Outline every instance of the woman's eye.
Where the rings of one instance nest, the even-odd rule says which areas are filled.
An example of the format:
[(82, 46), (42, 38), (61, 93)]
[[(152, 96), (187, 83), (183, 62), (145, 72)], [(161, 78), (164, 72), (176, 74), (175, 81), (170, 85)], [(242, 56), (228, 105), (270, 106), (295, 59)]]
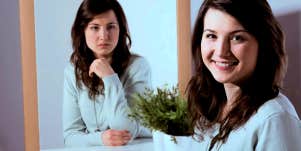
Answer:
[(235, 35), (237, 36), (233, 36), (232, 39), (234, 41), (241, 42), (245, 40), (241, 35)]
[(213, 34), (207, 34), (204, 36), (208, 39), (213, 39), (217, 38), (217, 36)]
[(98, 31), (99, 29), (99, 27), (97, 26), (91, 26), (90, 29), (94, 31)]
[(113, 29), (116, 28), (112, 25), (108, 25), (107, 29)]
[(117, 27), (117, 25), (113, 24), (111, 24), (107, 26), (107, 30), (110, 30), (118, 28)]

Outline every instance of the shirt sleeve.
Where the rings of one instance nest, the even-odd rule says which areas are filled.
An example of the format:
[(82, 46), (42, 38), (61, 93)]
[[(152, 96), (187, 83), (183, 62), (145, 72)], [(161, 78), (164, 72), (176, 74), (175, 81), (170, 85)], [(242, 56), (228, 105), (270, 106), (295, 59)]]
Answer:
[(151, 131), (142, 126), (136, 121), (129, 119), (128, 114), (130, 110), (130, 106), (132, 103), (132, 98), (135, 93), (141, 93), (145, 91), (145, 88), (151, 88), (151, 73), (150, 68), (146, 61), (146, 60), (139, 58), (133, 62), (128, 68), (130, 68), (125, 72), (125, 76), (124, 87), (122, 84), (116, 73), (115, 75), (103, 78), (105, 89), (105, 95), (104, 108), (107, 114), (107, 120), (111, 129), (116, 129), (120, 130), (124, 129), (129, 130), (133, 138), (140, 136), (151, 136)]
[(64, 143), (66, 147), (92, 146), (99, 145), (103, 145), (102, 141), (101, 140), (101, 136), (102, 132), (93, 132), (87, 133), (86, 130), (87, 129), (82, 119), (78, 103), (78, 91), (76, 87), (76, 85), (73, 67), (70, 65), (65, 68), (64, 75), (63, 97), (63, 119), (62, 117), (63, 127)]
[(273, 115), (266, 120), (259, 130), (258, 135), (258, 142), (255, 148), (256, 151), (301, 151), (301, 142), (300, 144), (301, 136), (301, 122), (299, 118), (298, 120), (298, 117), (293, 116), (286, 112), (282, 112)]

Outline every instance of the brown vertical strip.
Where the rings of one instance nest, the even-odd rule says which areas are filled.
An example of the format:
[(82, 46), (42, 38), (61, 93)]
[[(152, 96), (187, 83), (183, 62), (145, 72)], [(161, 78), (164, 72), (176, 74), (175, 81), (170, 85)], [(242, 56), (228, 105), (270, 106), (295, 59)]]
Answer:
[(37, 99), (37, 93), (36, 72), (35, 39), (34, 16), (34, 0), (19, 0), (20, 25), (21, 57), (22, 67), (23, 95), (24, 123), (25, 151), (40, 151), (39, 142), (38, 116)]
[(177, 0), (177, 34), (178, 54), (178, 79), (179, 87), (181, 94), (184, 94), (187, 85), (189, 81), (192, 74), (191, 52), (190, 50), (191, 48), (191, 39), (190, 8), (190, 0)]

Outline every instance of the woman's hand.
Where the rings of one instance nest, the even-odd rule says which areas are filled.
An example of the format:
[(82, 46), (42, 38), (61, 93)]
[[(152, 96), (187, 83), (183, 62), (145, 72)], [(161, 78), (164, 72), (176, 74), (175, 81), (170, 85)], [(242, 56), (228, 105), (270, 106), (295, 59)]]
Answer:
[(91, 78), (94, 72), (99, 78), (101, 78), (111, 75), (115, 73), (110, 64), (107, 60), (108, 59), (102, 58), (98, 58), (100, 59), (95, 59), (91, 64), (89, 70), (89, 75)]
[(129, 131), (125, 130), (116, 130), (111, 129), (107, 130), (103, 132), (101, 137), (102, 141), (105, 146), (119, 146), (127, 144), (131, 138), (131, 133), (130, 135)]

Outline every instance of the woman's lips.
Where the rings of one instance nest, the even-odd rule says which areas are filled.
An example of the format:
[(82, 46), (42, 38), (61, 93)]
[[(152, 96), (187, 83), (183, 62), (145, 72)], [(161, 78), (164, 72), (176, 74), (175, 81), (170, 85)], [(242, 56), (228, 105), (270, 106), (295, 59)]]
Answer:
[(212, 61), (215, 65), (216, 68), (223, 71), (232, 70), (238, 63), (238, 61)]
[(102, 43), (104, 44), (99, 44), (96, 46), (103, 48), (110, 46), (110, 44), (108, 43)]

